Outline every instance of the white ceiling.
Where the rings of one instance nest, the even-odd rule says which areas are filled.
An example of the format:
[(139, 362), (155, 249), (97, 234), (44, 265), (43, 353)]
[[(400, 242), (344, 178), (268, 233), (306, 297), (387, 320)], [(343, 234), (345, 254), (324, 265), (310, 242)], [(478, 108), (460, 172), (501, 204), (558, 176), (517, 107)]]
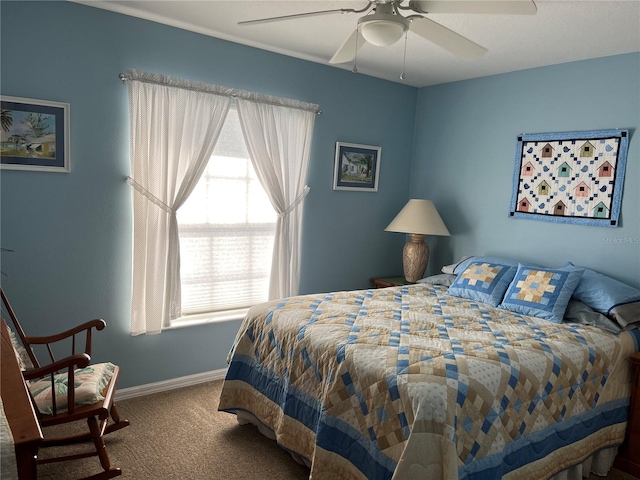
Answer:
[[(376, 47), (366, 44), (358, 51), (357, 66), (359, 73), (419, 87), (537, 67), (599, 57), (640, 51), (640, 0), (619, 1), (615, 0), (536, 0), (537, 15), (431, 14), (429, 18), (489, 49), (485, 55), (475, 60), (463, 60), (411, 32), (408, 34), (405, 79), (400, 81), (403, 62), (404, 40), (389, 47)], [(360, 14), (334, 14), (238, 27), (237, 21), (339, 8), (362, 9), (367, 1), (323, 1), (303, 0), (269, 1), (222, 0), (218, 1), (152, 0), (113, 1), (73, 0), (84, 4), (146, 19), (215, 37), (319, 63), (326, 64), (343, 42), (355, 29)], [(352, 70), (353, 64), (342, 64), (334, 67)]]

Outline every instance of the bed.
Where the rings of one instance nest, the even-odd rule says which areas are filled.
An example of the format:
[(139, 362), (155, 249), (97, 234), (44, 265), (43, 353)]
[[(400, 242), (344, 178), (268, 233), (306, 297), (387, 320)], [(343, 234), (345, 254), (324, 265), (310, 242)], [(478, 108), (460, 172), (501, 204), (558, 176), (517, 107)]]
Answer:
[[(569, 469), (596, 470), (588, 462), (601, 463), (600, 472), (606, 474), (624, 437), (630, 394), (630, 354), (640, 349), (640, 331), (629, 326), (615, 334), (597, 326), (555, 321), (507, 309), (500, 303), (453, 295), (455, 288), (433, 282), (387, 288), (297, 296), (254, 306), (243, 321), (229, 356), (229, 365), (218, 409), (236, 414), (240, 423), (252, 422), (310, 469), (310, 478), (319, 479), (544, 479)], [(508, 285), (499, 297), (503, 303), (523, 266), (508, 266), (515, 270), (501, 280)], [(459, 280), (474, 263), (452, 277)]]

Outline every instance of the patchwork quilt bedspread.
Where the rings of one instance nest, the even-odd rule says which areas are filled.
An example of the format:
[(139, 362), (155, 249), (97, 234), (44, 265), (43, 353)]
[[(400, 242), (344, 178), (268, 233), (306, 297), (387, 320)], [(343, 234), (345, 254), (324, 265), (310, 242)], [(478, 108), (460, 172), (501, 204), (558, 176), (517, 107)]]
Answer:
[(274, 433), (279, 445), (301, 456), (310, 466), (312, 479), (490, 479), (511, 478), (540, 480), (578, 463), (601, 448), (623, 443), (630, 392), (629, 354), (639, 349), (640, 336), (637, 330), (614, 335), (594, 327), (571, 324), (555, 324), (539, 318), (516, 314), (480, 303), (445, 295), (445, 286), (411, 285), (403, 287), (300, 296), (263, 304), (251, 309), (240, 329), (229, 358), (230, 364), (220, 401), (220, 411), (248, 412)]

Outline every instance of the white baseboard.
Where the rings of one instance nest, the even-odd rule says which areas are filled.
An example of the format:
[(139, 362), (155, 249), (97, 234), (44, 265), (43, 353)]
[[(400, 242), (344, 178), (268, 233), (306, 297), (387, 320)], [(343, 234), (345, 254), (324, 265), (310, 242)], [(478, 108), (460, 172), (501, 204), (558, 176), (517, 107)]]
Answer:
[(117, 389), (115, 393), (115, 401), (120, 401), (136, 397), (162, 392), (174, 389), (198, 384), (206, 382), (224, 379), (227, 371), (227, 368), (190, 375), (153, 383), (146, 384), (129, 388)]

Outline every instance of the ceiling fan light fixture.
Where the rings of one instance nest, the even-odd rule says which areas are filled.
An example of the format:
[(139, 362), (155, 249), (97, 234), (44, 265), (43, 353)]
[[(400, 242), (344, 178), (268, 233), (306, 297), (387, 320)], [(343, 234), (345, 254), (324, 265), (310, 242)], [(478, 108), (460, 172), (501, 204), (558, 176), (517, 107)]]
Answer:
[(409, 24), (409, 20), (397, 15), (383, 14), (376, 14), (367, 16), (361, 18), (358, 23), (364, 38), (367, 42), (375, 46), (389, 46), (397, 42), (404, 34), (408, 30)]

